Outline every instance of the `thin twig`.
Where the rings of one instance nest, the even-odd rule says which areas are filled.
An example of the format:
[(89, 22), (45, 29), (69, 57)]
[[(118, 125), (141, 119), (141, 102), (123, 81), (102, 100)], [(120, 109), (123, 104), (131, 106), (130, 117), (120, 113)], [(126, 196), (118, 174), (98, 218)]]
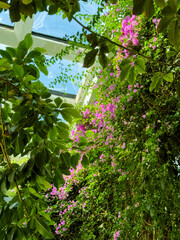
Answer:
[[(1, 139), (0, 144), (4, 157), (6, 162), (9, 168), (11, 174), (13, 171), (13, 167), (10, 160), (9, 159), (6, 149), (5, 138), (4, 140), (5, 130), (5, 126), (2, 118), (1, 109), (1, 103), (0, 106), (0, 115), (1, 125), (3, 126), (2, 131), (3, 129), (2, 134), (2, 141)], [(14, 178), (14, 182), (17, 192), (20, 202), (23, 203), (23, 202), (20, 190), (16, 180), (16, 178)], [(28, 217), (31, 218), (27, 209), (25, 206), (23, 206), (26, 212)]]
[(132, 49), (122, 46), (122, 45), (115, 42), (110, 39), (95, 32), (91, 30), (84, 25), (74, 17), (73, 18), (74, 20), (85, 29), (90, 32), (97, 35), (98, 36), (105, 39), (106, 40), (111, 43), (125, 50), (129, 50), (128, 51), (132, 53), (130, 54), (136, 54), (142, 56), (144, 58), (149, 59), (147, 60), (152, 61), (161, 65), (168, 66), (176, 66), (174, 67), (179, 66), (180, 68), (180, 64), (170, 64), (161, 62), (157, 60), (153, 60), (152, 58), (145, 55), (141, 53), (134, 49)]
[(4, 78), (0, 78), (0, 80), (1, 80), (5, 83), (11, 86), (16, 92), (21, 93), (21, 91), (19, 90), (20, 89), (15, 86), (9, 81)]

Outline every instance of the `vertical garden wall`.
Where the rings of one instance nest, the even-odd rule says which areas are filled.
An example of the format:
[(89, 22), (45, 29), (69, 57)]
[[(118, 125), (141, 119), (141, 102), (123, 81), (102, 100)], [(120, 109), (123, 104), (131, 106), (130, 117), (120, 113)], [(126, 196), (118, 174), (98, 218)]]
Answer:
[[(38, 80), (39, 70), (46, 73), (45, 61), (41, 49), (31, 50), (32, 40), (30, 34), (18, 45), (17, 49), (9, 48), (5, 51), (1, 51), (0, 68), (0, 98), (1, 102), (0, 129), (1, 159), (0, 177), (1, 191), (0, 199), (1, 203), (0, 214), (0, 239), (98, 239), (114, 239), (175, 240), (180, 238), (178, 213), (179, 203), (180, 116), (179, 110), (180, 106), (179, 98), (180, 94), (180, 39), (179, 2), (174, 0), (164, 1), (143, 1), (136, 0), (132, 1), (117, 1), (105, 4), (103, 13), (96, 23), (90, 28), (72, 16), (78, 9), (74, 8), (69, 11), (63, 5), (62, 10), (66, 13), (70, 21), (73, 17), (85, 30), (87, 45), (84, 56), (84, 67), (91, 67), (92, 71), (91, 75), (97, 77), (97, 82), (88, 85), (85, 90), (91, 89), (96, 100), (88, 105), (79, 107), (79, 113), (72, 105), (64, 104), (59, 97), (53, 103), (48, 91)], [(9, 156), (24, 155), (30, 153), (28, 161), (20, 166), (10, 162)], [(16, 188), (16, 195), (9, 197), (8, 190)], [(59, 5), (53, 5), (50, 9), (56, 12)], [(22, 4), (32, 5), (33, 0)], [(72, 124), (73, 118), (77, 118), (76, 122)], [(60, 113), (64, 120), (60, 120)], [(70, 124), (65, 124), (65, 120)]]

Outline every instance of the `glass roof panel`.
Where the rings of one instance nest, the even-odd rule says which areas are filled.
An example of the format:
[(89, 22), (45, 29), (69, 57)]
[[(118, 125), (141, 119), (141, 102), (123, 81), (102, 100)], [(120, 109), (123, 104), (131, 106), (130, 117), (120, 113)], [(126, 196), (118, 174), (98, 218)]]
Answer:
[[(62, 16), (58, 15), (48, 15), (47, 12), (42, 12), (36, 14), (34, 19), (32, 31), (43, 34), (61, 38), (65, 37), (65, 35), (71, 36), (76, 34), (79, 31), (81, 31), (82, 27), (77, 23), (73, 20), (70, 23), (67, 18), (63, 20)], [(81, 14), (95, 14), (97, 11), (98, 6), (94, 3), (89, 4), (91, 3), (80, 2), (81, 10)]]
[(5, 50), (7, 46), (8, 45), (1, 44), (0, 42), (0, 49)]
[[(73, 66), (71, 61), (63, 59), (60, 64), (58, 61), (53, 64), (48, 65), (48, 76), (46, 76), (42, 73), (40, 71), (40, 81), (49, 89), (50, 89), (63, 93), (77, 95), (82, 79), (84, 75), (83, 73), (86, 69), (82, 67), (82, 64), (78, 63), (74, 63)], [(7, 46), (3, 44), (0, 44), (0, 49), (1, 49), (5, 50)], [(50, 60), (51, 56), (46, 56), (46, 60)], [(54, 82), (57, 81), (56, 85), (55, 86)], [(68, 79), (70, 78), (71, 80)]]
[(2, 11), (0, 14), (0, 24), (4, 24), (10, 26), (14, 26), (14, 23), (12, 23), (9, 17), (9, 11), (8, 10), (6, 11)]
[[(48, 77), (41, 73), (40, 76), (40, 81), (48, 88), (56, 91), (77, 95), (79, 88), (80, 85), (82, 81), (83, 73), (85, 70), (80, 63), (74, 63), (72, 66), (72, 62), (68, 60), (63, 59), (60, 64), (58, 61), (53, 64), (50, 64), (50, 66), (48, 66)], [(46, 56), (47, 60), (49, 60), (51, 56)], [(52, 83), (57, 81), (56, 85)], [(71, 80), (68, 79), (70, 78)]]

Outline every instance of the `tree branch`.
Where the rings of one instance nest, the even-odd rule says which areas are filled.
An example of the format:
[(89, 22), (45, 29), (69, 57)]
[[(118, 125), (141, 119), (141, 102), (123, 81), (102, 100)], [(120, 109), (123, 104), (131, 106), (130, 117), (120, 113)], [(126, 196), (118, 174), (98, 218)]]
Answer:
[(148, 60), (156, 63), (161, 65), (168, 66), (172, 66), (176, 67), (179, 66), (180, 68), (180, 64), (170, 64), (158, 61), (159, 60), (153, 60), (152, 58), (145, 55), (141, 53), (140, 53), (136, 50), (125, 47), (120, 44), (117, 43), (108, 38), (97, 33), (91, 30), (84, 25), (78, 20), (74, 17), (72, 18), (81, 26), (88, 31), (94, 34), (95, 34), (100, 37), (103, 38), (107, 41), (123, 49), (128, 51), (132, 54), (136, 54), (139, 55)]

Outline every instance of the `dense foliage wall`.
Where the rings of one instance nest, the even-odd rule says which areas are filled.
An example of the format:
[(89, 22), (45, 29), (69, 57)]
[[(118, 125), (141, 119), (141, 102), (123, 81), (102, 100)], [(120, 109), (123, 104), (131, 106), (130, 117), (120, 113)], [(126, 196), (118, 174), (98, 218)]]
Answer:
[[(94, 74), (99, 77), (97, 83), (90, 85), (96, 98), (95, 102), (83, 108), (81, 117), (72, 133), (74, 144), (73, 148), (81, 152), (81, 162), (76, 170), (72, 168), (70, 177), (64, 177), (66, 184), (59, 189), (54, 188), (47, 192), (46, 198), (49, 203), (48, 212), (52, 213), (55, 224), (56, 239), (179, 239), (178, 223), (179, 163), (180, 152), (179, 109), (180, 105), (177, 87), (179, 79), (179, 67), (174, 67), (172, 63), (179, 63), (179, 52), (170, 44), (166, 34), (157, 34), (156, 30), (161, 17), (158, 7), (154, 16), (148, 21), (143, 17), (138, 17), (131, 14), (131, 7), (120, 3), (113, 5), (107, 4), (106, 14), (102, 17), (98, 28), (100, 33), (127, 48), (123, 50), (114, 46), (110, 49), (114, 55), (106, 68), (102, 69), (93, 68)], [(142, 55), (149, 56), (152, 61), (145, 60)], [(139, 52), (141, 56), (132, 53), (133, 49)]]
[[(110, 1), (117, 4), (106, 3), (103, 14), (94, 28), (87, 27), (72, 16), (79, 10), (79, 1), (69, 1), (64, 5), (58, 0), (54, 6), (52, 1), (39, 2), (30, 0), (15, 1), (0, 1), (0, 8), (10, 8), (10, 14), (12, 21), (17, 21), (21, 17), (31, 16), (34, 12), (46, 10), (51, 14), (61, 9), (69, 20), (73, 18), (87, 31), (86, 38), (89, 44), (84, 58), (84, 67), (92, 67), (92, 75), (97, 76), (98, 80), (95, 84), (93, 80), (89, 87), (97, 100), (81, 109), (81, 116), (72, 105), (65, 103), (59, 97), (53, 102), (48, 91), (39, 80), (39, 71), (47, 74), (44, 54), (45, 50), (38, 48), (32, 50), (32, 38), (30, 34), (14, 49), (9, 47), (4, 51), (0, 50), (0, 190), (0, 239), (107, 239), (179, 239), (179, 224), (178, 220), (179, 198), (179, 183), (180, 133), (179, 129), (180, 63), (179, 51), (180, 43), (179, 2), (175, 0), (164, 1), (160, 0), (133, 1), (133, 10), (130, 1)], [(30, 153), (26, 162), (20, 165), (11, 161), (11, 156), (24, 156)], [(69, 128), (74, 127), (65, 123), (65, 121), (72, 125), (74, 117), (78, 119), (69, 139)], [(98, 60), (103, 69), (91, 66)], [(15, 190), (15, 194), (9, 195), (9, 190)], [(146, 15), (136, 16), (144, 11)], [(16, 5), (18, 6), (16, 14), (14, 14)]]

